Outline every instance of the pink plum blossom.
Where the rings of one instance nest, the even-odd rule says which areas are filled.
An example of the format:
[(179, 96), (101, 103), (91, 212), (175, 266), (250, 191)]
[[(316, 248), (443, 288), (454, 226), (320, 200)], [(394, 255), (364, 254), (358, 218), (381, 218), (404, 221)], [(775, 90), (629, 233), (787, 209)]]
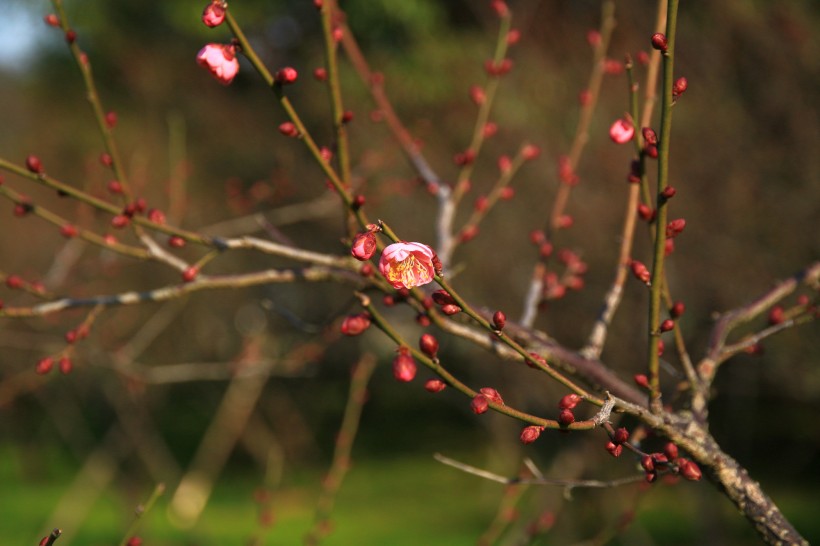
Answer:
[(394, 288), (411, 288), (427, 284), (432, 281), (435, 275), (434, 261), (435, 253), (429, 246), (415, 242), (399, 242), (387, 246), (382, 253), (379, 263), (379, 269), (382, 274)]
[(621, 118), (615, 121), (611, 126), (609, 132), (611, 140), (618, 144), (624, 144), (632, 140), (634, 133), (634, 127), (630, 120)]
[(228, 45), (211, 43), (202, 48), (197, 55), (197, 63), (208, 69), (217, 80), (224, 85), (229, 85), (238, 72), (239, 68), (239, 64), (236, 55), (235, 45)]

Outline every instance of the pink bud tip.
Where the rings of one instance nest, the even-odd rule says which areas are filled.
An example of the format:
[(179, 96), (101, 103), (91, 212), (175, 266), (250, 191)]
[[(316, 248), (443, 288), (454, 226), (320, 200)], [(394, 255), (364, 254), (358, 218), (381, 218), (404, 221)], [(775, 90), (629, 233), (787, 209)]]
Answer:
[(319, 67), (314, 69), (313, 74), (314, 78), (318, 81), (323, 82), (327, 80), (327, 71), (324, 67)]
[(668, 442), (664, 447), (664, 453), (669, 461), (673, 461), (677, 459), (679, 454), (677, 445), (672, 442)]
[(617, 444), (622, 444), (628, 441), (629, 437), (629, 431), (625, 428), (621, 427), (616, 430), (613, 435), (612, 441)]
[(634, 382), (639, 386), (646, 389), (650, 388), (649, 382), (647, 376), (644, 374), (636, 374), (633, 378)]
[(50, 26), (55, 27), (59, 27), (60, 23), (58, 18), (56, 14), (50, 13), (52, 14), (47, 14), (44, 18), (45, 23)]

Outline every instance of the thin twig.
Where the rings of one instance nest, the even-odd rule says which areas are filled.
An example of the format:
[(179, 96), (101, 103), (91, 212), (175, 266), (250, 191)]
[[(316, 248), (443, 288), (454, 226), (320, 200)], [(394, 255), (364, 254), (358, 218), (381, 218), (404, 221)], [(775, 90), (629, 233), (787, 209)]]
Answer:
[(368, 353), (363, 356), (354, 368), (348, 397), (341, 426), (337, 437), (332, 463), (323, 484), (323, 491), (317, 503), (313, 526), (305, 538), (305, 543), (309, 545), (318, 545), (327, 533), (329, 518), (334, 506), (337, 494), (350, 467), (350, 458), (353, 445), (358, 429), (361, 415), (366, 398), (367, 385), (376, 366), (376, 359), (373, 355)]
[(525, 484), (555, 486), (562, 487), (570, 490), (578, 488), (611, 488), (638, 482), (645, 480), (645, 475), (641, 474), (613, 480), (566, 480), (542, 478), (532, 478), (510, 477), (504, 476), (460, 462), (440, 454), (436, 453), (433, 458), (442, 463), (462, 471), (488, 480), (507, 485), (518, 484)]

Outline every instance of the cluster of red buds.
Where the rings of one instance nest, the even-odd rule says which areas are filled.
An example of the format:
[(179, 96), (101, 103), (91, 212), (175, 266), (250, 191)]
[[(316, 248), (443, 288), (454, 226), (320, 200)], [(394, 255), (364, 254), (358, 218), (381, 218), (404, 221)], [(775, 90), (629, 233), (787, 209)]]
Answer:
[(476, 414), (482, 414), (487, 411), (491, 402), (498, 405), (504, 405), (504, 401), (496, 389), (485, 387), (480, 389), (479, 393), (471, 400), (471, 409)]
[(447, 291), (443, 290), (436, 290), (431, 296), (433, 300), (439, 307), (441, 312), (447, 315), (454, 315), (462, 311), (461, 307), (457, 305), (455, 301)]
[(674, 443), (670, 442), (664, 446), (663, 452), (650, 453), (641, 458), (641, 465), (646, 474), (646, 481), (651, 483), (655, 481), (661, 471), (666, 470), (672, 473), (682, 476), (686, 479), (692, 481), (697, 481), (701, 479), (702, 473), (698, 465), (694, 462), (690, 460), (679, 456), (678, 448)]
[(619, 457), (623, 449), (623, 444), (627, 442), (629, 438), (629, 431), (625, 428), (621, 427), (613, 432), (610, 439), (605, 446), (605, 449), (614, 457)]
[(575, 422), (575, 417), (572, 410), (584, 399), (582, 397), (574, 393), (570, 393), (561, 398), (558, 404), (559, 410), (558, 421), (561, 426), (565, 427)]

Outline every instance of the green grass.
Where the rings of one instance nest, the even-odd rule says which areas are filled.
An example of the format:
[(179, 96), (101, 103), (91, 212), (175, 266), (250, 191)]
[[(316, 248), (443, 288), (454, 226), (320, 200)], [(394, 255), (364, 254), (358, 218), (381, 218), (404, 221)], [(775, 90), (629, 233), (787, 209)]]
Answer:
[[(414, 454), (392, 460), (357, 458), (337, 498), (332, 520), (333, 530), (323, 543), (327, 545), (407, 545), (448, 546), (473, 545), (493, 518), (503, 486), (448, 468), (423, 455)], [(66, 532), (56, 546), (80, 545), (87, 546), (117, 545), (133, 519), (133, 506), (149, 496), (153, 483), (134, 485), (135, 479), (117, 481), (93, 504), (89, 517), (68, 521), (50, 521), (50, 516), (69, 488), (77, 470), (53, 453), (27, 458), (20, 448), (0, 448), (0, 545), (34, 545), (55, 525)], [(147, 546), (218, 546), (248, 543), (248, 539), (264, 531), (265, 546), (299, 544), (310, 527), (324, 469), (290, 471), (271, 495), (275, 523), (265, 530), (259, 527), (253, 494), (260, 483), (254, 474), (232, 467), (220, 478), (200, 519), (191, 529), (176, 528), (166, 513), (171, 495), (169, 491), (145, 517), (139, 533)], [(682, 483), (675, 486), (654, 486), (640, 501), (635, 522), (626, 532), (609, 543), (615, 545), (643, 542), (647, 536), (659, 544), (683, 545), (699, 543), (703, 537), (719, 534), (724, 545), (758, 544), (749, 526), (736, 512), (728, 501), (706, 484)], [(594, 537), (607, 517), (592, 516), (588, 527), (565, 519), (582, 517), (584, 503), (605, 493), (579, 491), (560, 517), (553, 532), (541, 544), (561, 544), (571, 535), (574, 539)], [(773, 492), (776, 500), (810, 541), (816, 540), (820, 530), (814, 520), (818, 507), (815, 492), (810, 487)], [(626, 506), (612, 506), (612, 517)]]

